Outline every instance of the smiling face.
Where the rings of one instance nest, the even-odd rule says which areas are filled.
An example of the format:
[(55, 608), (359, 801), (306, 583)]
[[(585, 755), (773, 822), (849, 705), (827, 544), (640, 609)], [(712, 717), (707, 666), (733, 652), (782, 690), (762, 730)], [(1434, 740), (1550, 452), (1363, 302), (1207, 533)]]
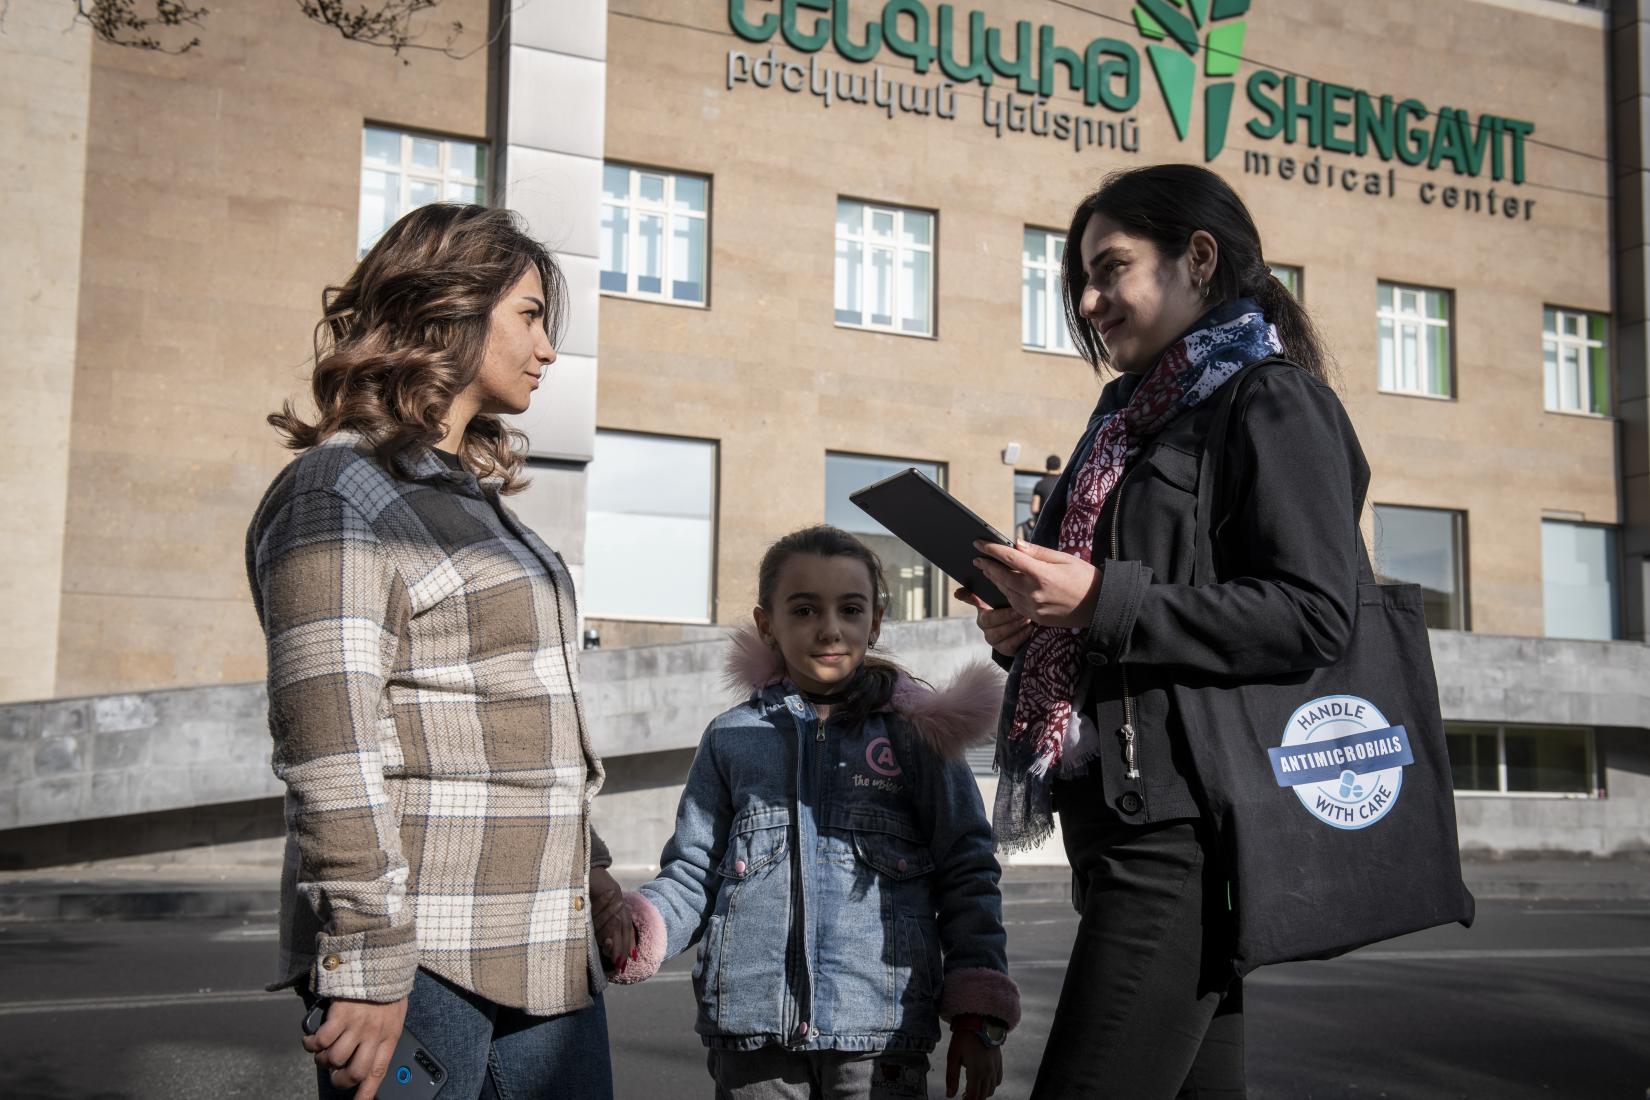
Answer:
[(876, 606), (870, 568), (852, 556), (793, 553), (781, 565), (768, 610), (758, 606), (753, 613), (762, 639), (777, 644), (792, 682), (805, 691), (828, 694), (842, 687), (859, 667), (880, 626), (881, 613)]
[(1104, 214), (1096, 213), (1090, 219), (1079, 242), (1085, 280), (1079, 312), (1093, 325), (1114, 368), (1125, 373), (1142, 373), (1150, 369), (1168, 346), (1190, 328), (1215, 301), (1202, 294), (1216, 266), (1217, 248), (1213, 237), (1201, 229), (1193, 234), (1185, 255), (1168, 260), (1151, 239), (1124, 230)]
[(547, 330), (543, 282), (537, 268), (531, 266), (492, 310), (489, 334), (481, 367), (469, 388), (477, 412), (486, 414), (521, 413), (526, 411), (547, 367), (555, 361), (556, 354)]

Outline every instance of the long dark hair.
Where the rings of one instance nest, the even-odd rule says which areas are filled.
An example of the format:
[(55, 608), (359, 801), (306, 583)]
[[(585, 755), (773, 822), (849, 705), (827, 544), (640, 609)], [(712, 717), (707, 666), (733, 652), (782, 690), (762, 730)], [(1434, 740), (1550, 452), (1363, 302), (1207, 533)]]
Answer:
[[(267, 418), (291, 449), (308, 449), (343, 428), (358, 431), (373, 444), (378, 460), (388, 465), (395, 455), (419, 443), (432, 447), (444, 437), (443, 423), (456, 396), (474, 380), (481, 366), (490, 331), (492, 310), (527, 271), (537, 269), (546, 294), (545, 328), (553, 344), (567, 312), (565, 281), (550, 251), (530, 236), (521, 218), (511, 210), (452, 203), (433, 203), (413, 210), (388, 229), (343, 284), (325, 289), (322, 316), (314, 335), (316, 365), (310, 382), (317, 415), (312, 423), (301, 418), (289, 402)], [(459, 449), (468, 467), (478, 475), (502, 475), (507, 493), (521, 488), (526, 438), (495, 415), (476, 415), (469, 423)]]
[[(774, 612), (774, 602), (779, 575), (786, 562), (795, 556), (848, 557), (865, 564), (871, 583), (874, 609), (880, 612), (887, 607), (888, 593), (884, 570), (877, 554), (853, 535), (832, 525), (820, 524), (786, 534), (769, 547), (761, 560), (758, 577), (758, 604), (770, 617)], [(869, 650), (851, 681), (841, 704), (841, 713), (851, 728), (858, 728), (870, 714), (888, 706), (903, 670), (898, 664)]]
[(1218, 245), (1217, 263), (1210, 280), (1210, 305), (1245, 297), (1255, 300), (1269, 322), (1276, 326), (1287, 357), (1321, 380), (1328, 380), (1332, 362), (1311, 319), (1302, 305), (1269, 270), (1253, 218), (1230, 184), (1211, 170), (1188, 164), (1162, 164), (1111, 174), (1076, 207), (1067, 235), (1063, 261), (1064, 304), (1068, 327), (1077, 350), (1097, 370), (1110, 359), (1091, 323), (1079, 311), (1087, 281), (1079, 242), (1093, 214), (1103, 214), (1124, 230), (1153, 241), (1163, 259), (1176, 260), (1185, 255), (1196, 230), (1208, 231)]

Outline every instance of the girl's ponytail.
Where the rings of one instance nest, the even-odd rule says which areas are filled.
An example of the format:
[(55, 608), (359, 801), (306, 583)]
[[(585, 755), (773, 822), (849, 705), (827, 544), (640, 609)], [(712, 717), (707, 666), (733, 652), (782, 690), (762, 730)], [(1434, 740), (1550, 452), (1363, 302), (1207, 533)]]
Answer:
[(1284, 355), (1316, 378), (1327, 381), (1329, 372), (1329, 359), (1317, 329), (1310, 316), (1296, 297), (1263, 263), (1258, 263), (1259, 271), (1240, 292), (1244, 296), (1254, 299), (1268, 321), (1275, 326), (1284, 348)]

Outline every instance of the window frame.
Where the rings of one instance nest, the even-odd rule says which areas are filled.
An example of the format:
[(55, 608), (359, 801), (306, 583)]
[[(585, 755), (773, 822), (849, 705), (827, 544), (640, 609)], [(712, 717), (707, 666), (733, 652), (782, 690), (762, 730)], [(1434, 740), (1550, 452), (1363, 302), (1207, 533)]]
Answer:
[[(357, 218), (357, 260), (365, 257), (387, 229), (402, 217), (425, 204), (411, 205), (407, 194), (413, 180), (437, 185), (438, 197), (431, 202), (469, 201), (446, 198), (447, 185), (478, 189), (482, 197), (481, 205), (489, 205), (489, 182), (485, 175), (480, 177), (447, 175), (451, 160), (451, 144), (456, 142), (475, 146), (482, 152), (484, 172), (494, 168), (490, 140), (366, 121), (362, 124), (359, 164)], [(379, 230), (371, 242), (363, 246), (360, 239), (361, 191), (368, 170), (397, 173), (400, 180), (395, 213), (384, 228)], [(367, 137), (369, 130), (397, 135), (400, 140), (400, 161), (395, 165), (367, 158)], [(420, 168), (411, 158), (413, 140), (435, 141), (439, 146), (437, 167), (433, 170)]]
[[(1304, 304), (1305, 300), (1304, 295), (1305, 289), (1304, 266), (1285, 263), (1268, 264), (1268, 271), (1283, 284), (1297, 302)], [(1291, 273), (1291, 280), (1287, 280), (1278, 272), (1286, 271)], [(1292, 279), (1294, 286), (1290, 285)]]
[[(1445, 722), (1446, 746), (1450, 734), (1486, 734), (1494, 731), (1496, 738), (1496, 772), (1498, 789), (1492, 790), (1454, 788), (1456, 797), (1477, 798), (1509, 798), (1535, 800), (1602, 800), (1606, 795), (1599, 769), (1600, 760), (1597, 748), (1597, 728), (1583, 726), (1483, 722), (1475, 721)], [(1506, 750), (1507, 732), (1531, 727), (1546, 730), (1558, 730), (1582, 733), (1584, 737), (1588, 790), (1580, 792), (1509, 790)], [(1451, 759), (1452, 783), (1454, 763)]]
[[(1067, 325), (1064, 305), (1063, 260), (1053, 259), (1055, 245), (1065, 248), (1066, 232), (1026, 223), (1022, 231), (1021, 262), (1022, 309), (1021, 318), (1021, 350), (1028, 352), (1080, 358), (1080, 353), (1073, 342)], [(1050, 334), (1058, 333), (1065, 342), (1064, 346), (1026, 344), (1026, 307), (1024, 297), (1025, 276), (1029, 270), (1035, 270), (1044, 275), (1045, 304), (1043, 321)], [(1026, 260), (1024, 247), (1025, 235), (1038, 232), (1044, 236), (1045, 260), (1040, 262)]]
[[(1593, 523), (1543, 514), (1540, 519), (1543, 541), (1542, 581), (1543, 593), (1543, 637), (1561, 640), (1584, 641), (1621, 641), (1626, 619), (1624, 612), (1626, 561), (1624, 551), (1625, 541), (1621, 524)], [(1607, 536), (1606, 565), (1612, 571), (1610, 597), (1611, 619), (1611, 637), (1606, 639), (1590, 638), (1548, 633), (1545, 610), (1547, 578), (1547, 564), (1545, 558), (1545, 527), (1549, 525), (1604, 531)]]
[[(706, 310), (710, 309), (712, 253), (711, 218), (714, 184), (713, 177), (707, 173), (651, 167), (620, 160), (604, 160), (601, 167), (625, 169), (628, 173), (626, 198), (622, 203), (611, 199), (603, 189), (599, 207), (620, 207), (626, 211), (624, 291), (601, 286), (601, 278), (609, 273), (601, 268), (599, 254), (597, 274), (599, 293), (604, 296)], [(701, 220), (704, 224), (704, 269), (702, 273), (702, 300), (696, 301), (673, 297), (667, 290), (671, 283), (671, 244), (676, 218)], [(662, 269), (660, 292), (648, 292), (635, 288), (640, 275), (641, 235), (635, 229), (638, 214), (663, 218), (661, 253)], [(674, 202), (677, 180), (684, 177), (703, 182), (705, 189), (705, 209), (701, 212), (675, 208)], [(640, 197), (640, 183), (643, 176), (662, 177), (665, 184), (662, 200), (650, 200)]]
[(708, 572), (706, 617), (702, 618), (616, 614), (594, 610), (590, 605), (588, 555), (588, 518), (592, 509), (588, 485), (585, 492), (586, 541), (585, 590), (579, 593), (581, 601), (580, 614), (583, 620), (595, 619), (609, 621), (677, 625), (714, 625), (716, 621), (718, 591), (722, 457), (722, 440), (716, 438), (623, 428), (604, 428), (599, 426), (595, 429), (596, 435), (619, 435), (708, 445), (711, 449)]
[[(832, 318), (835, 328), (875, 332), (913, 338), (934, 340), (938, 338), (937, 284), (938, 280), (938, 210), (880, 202), (839, 193), (833, 208), (833, 277)], [(893, 254), (893, 298), (890, 324), (884, 325), (868, 321), (856, 322), (843, 321), (836, 316), (837, 287), (835, 278), (836, 248), (845, 242), (859, 243), (862, 251), (858, 287), (862, 318), (869, 316), (871, 264), (868, 258), (872, 247), (891, 250)], [(903, 315), (902, 281), (899, 275), (907, 253), (925, 253), (929, 256), (926, 317), (929, 326), (927, 332), (914, 332), (901, 327)], [(929, 224), (928, 245), (909, 245), (901, 242), (904, 219), (907, 213), (927, 217)], [(858, 204), (862, 210), (859, 234), (844, 236), (837, 230), (835, 209), (843, 203)], [(874, 213), (892, 214), (895, 221), (892, 235), (886, 243), (871, 234), (870, 225)]]
[(1382, 576), (1376, 568), (1376, 551), (1381, 542), (1380, 509), (1399, 509), (1407, 511), (1436, 513), (1452, 517), (1455, 540), (1455, 562), (1461, 608), (1461, 627), (1433, 627), (1429, 625), (1428, 629), (1445, 629), (1468, 633), (1472, 633), (1472, 609), (1470, 571), (1468, 509), (1383, 502), (1369, 502), (1373, 536), (1368, 547), (1371, 568), (1379, 581)]
[[(1612, 352), (1609, 336), (1610, 328), (1610, 314), (1544, 303), (1542, 339), (1543, 361), (1543, 407), (1545, 412), (1591, 419), (1609, 419), (1614, 416), (1615, 394)], [(1590, 351), (1595, 348), (1603, 352), (1605, 360), (1605, 410), (1562, 407), (1563, 393), (1559, 393), (1560, 407), (1547, 404), (1546, 353), (1550, 344), (1559, 357), (1567, 346), (1578, 349), (1581, 355), (1581, 364), (1577, 371), (1578, 388), (1582, 377), (1590, 374)], [(1606, 331), (1606, 339), (1596, 340), (1585, 334), (1591, 320), (1596, 318), (1602, 320)], [(1573, 336), (1566, 333), (1564, 323), (1566, 317), (1580, 317), (1584, 335)], [(1546, 315), (1548, 311), (1554, 312), (1557, 332), (1546, 329)], [(1562, 362), (1559, 358), (1554, 365), (1560, 376), (1554, 384), (1556, 391), (1562, 384)], [(1591, 386), (1587, 386), (1590, 402)]]
[[(828, 500), (829, 468), (831, 458), (865, 459), (874, 461), (894, 463), (909, 467), (933, 467), (937, 476), (933, 480), (943, 489), (948, 489), (950, 478), (950, 462), (942, 459), (930, 459), (826, 448), (824, 452), (822, 485), (827, 488), (823, 498)], [(946, 575), (932, 562), (922, 557), (925, 568), (929, 571), (928, 586), (929, 619), (946, 617)], [(890, 618), (886, 607), (884, 611), (884, 622), (917, 622), (926, 620)], [(865, 533), (849, 531), (857, 538)], [(884, 561), (885, 575), (888, 566)], [(890, 533), (889, 537), (898, 538)]]
[[(1450, 289), (1384, 279), (1377, 281), (1377, 391), (1383, 394), (1454, 402), (1458, 396), (1456, 365), (1454, 292)], [(1397, 377), (1405, 373), (1398, 357), (1402, 344), (1401, 326), (1418, 326), (1418, 338), (1431, 329), (1445, 329), (1445, 346), (1447, 357), (1447, 393), (1435, 393), (1428, 390), (1399, 388)], [(1423, 304), (1421, 313), (1411, 313), (1400, 308), (1399, 298), (1401, 294), (1442, 296), (1445, 316), (1441, 319), (1426, 316)], [(1388, 386), (1381, 377), (1380, 336), (1382, 322), (1390, 322), (1393, 327), (1394, 361), (1394, 385)], [(1393, 307), (1380, 305), (1381, 288), (1391, 288), (1393, 295)], [(1431, 356), (1429, 339), (1417, 339), (1424, 361)], [(1417, 376), (1430, 377), (1433, 372), (1430, 361), (1416, 367)]]

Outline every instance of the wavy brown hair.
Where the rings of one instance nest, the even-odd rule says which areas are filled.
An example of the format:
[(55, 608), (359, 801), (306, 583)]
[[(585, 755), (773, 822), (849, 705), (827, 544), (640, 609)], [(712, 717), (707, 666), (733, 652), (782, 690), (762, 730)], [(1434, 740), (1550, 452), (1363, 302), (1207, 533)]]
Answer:
[[(433, 447), (445, 436), (443, 425), (455, 397), (475, 379), (483, 361), (494, 308), (529, 269), (537, 269), (545, 287), (545, 330), (555, 344), (566, 313), (566, 283), (550, 251), (530, 236), (514, 211), (439, 202), (414, 209), (389, 228), (342, 285), (328, 287), (323, 294), (323, 317), (314, 330), (315, 369), (310, 383), (318, 414), (312, 423), (300, 418), (289, 401), (266, 419), (295, 451), (310, 448), (343, 429), (362, 433), (388, 469), (397, 455), (419, 444)], [(477, 414), (469, 423), (458, 450), (467, 468), (479, 476), (502, 476), (506, 493), (523, 488), (525, 437), (496, 416)]]

